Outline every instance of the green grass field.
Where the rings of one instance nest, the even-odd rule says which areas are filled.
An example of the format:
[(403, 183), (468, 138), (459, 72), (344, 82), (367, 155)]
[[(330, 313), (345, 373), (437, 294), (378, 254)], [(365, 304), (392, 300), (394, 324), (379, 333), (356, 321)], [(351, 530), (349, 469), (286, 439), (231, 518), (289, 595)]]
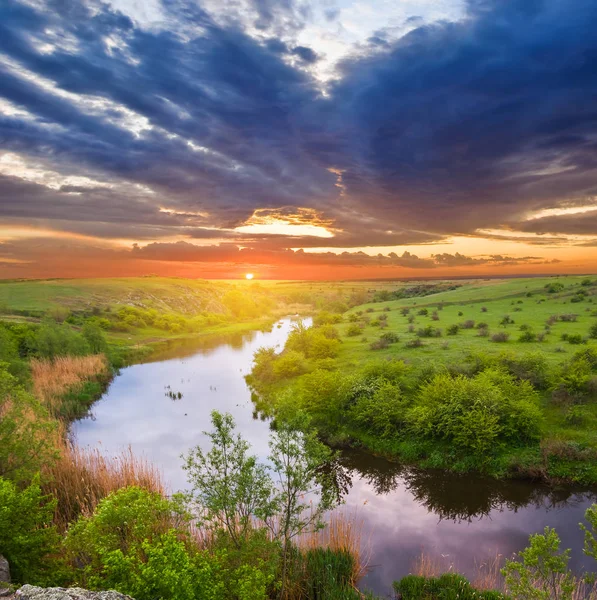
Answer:
[[(364, 304), (349, 311), (343, 323), (337, 326), (341, 333), (343, 343), (339, 358), (339, 365), (346, 367), (382, 357), (399, 357), (415, 364), (428, 362), (453, 363), (463, 360), (472, 352), (479, 351), (497, 353), (507, 350), (517, 352), (541, 352), (550, 362), (557, 363), (579, 348), (561, 339), (563, 333), (578, 334), (586, 338), (590, 326), (597, 321), (597, 286), (581, 286), (586, 277), (551, 277), (514, 280), (477, 281), (463, 284), (461, 288), (424, 297)], [(359, 336), (347, 337), (349, 314), (364, 311), (373, 323), (380, 315), (387, 315), (387, 328), (381, 329), (369, 323)], [(419, 348), (407, 348), (407, 343), (417, 338), (416, 330), (430, 325), (442, 331), (441, 338), (422, 338), (423, 346)], [(375, 351), (370, 350), (370, 344), (388, 330), (400, 336), (400, 342), (393, 344), (388, 348)], [(535, 334), (545, 333), (544, 342), (518, 342), (521, 325), (528, 325)], [(551, 315), (577, 314), (576, 322), (555, 322), (548, 331), (544, 328)], [(460, 328), (456, 335), (447, 335), (448, 326), (461, 324), (468, 320), (475, 321), (475, 326), (470, 329)], [(548, 294), (544, 286), (557, 281), (565, 286), (561, 293)], [(491, 342), (491, 334), (504, 331), (510, 336), (506, 343)], [(478, 323), (487, 323), (489, 332), (489, 337), (479, 337)], [(576, 303), (570, 302), (580, 289), (588, 292), (586, 299)], [(403, 308), (409, 308), (415, 322), (411, 323), (399, 311)], [(500, 322), (508, 314), (515, 323), (501, 327)], [(428, 316), (417, 315), (422, 307), (428, 310)], [(588, 344), (597, 347), (597, 340), (587, 340)], [(433, 320), (432, 313), (436, 310), (439, 320)], [(415, 332), (409, 332), (409, 325), (414, 327)]]
[[(593, 357), (597, 357), (597, 277), (561, 277), (456, 281), (457, 288), (427, 295), (431, 281), (397, 290), (398, 298), (385, 300), (393, 294), (375, 293), (376, 300), (351, 308), (338, 319), (334, 315), (318, 316), (318, 323), (325, 323), (322, 336), (331, 322), (340, 340), (332, 354), (322, 360), (307, 344), (302, 351), (297, 337), (283, 355), (273, 358), (273, 373), (266, 368), (264, 378), (254, 371), (255, 386), (262, 398), (264, 410), (293, 410), (298, 406), (311, 413), (324, 436), (334, 443), (364, 446), (374, 452), (415, 461), (423, 466), (449, 468), (461, 471), (481, 469), (499, 476), (523, 476), (597, 484), (597, 379)], [(410, 410), (421, 386), (442, 371), (473, 378), (490, 365), (507, 370), (513, 377), (532, 382), (540, 399), (541, 427), (539, 444), (512, 440), (484, 463), (470, 454), (447, 458), (452, 446), (444, 440), (414, 438), (407, 428), (383, 435), (370, 426), (360, 426), (358, 422), (375, 422), (375, 411), (390, 411), (391, 418), (401, 422), (400, 412)], [(404, 407), (390, 404), (370, 407), (355, 420), (350, 416), (360, 395), (368, 395), (367, 364), (382, 364), (389, 360), (404, 361), (410, 374), (397, 385), (403, 386), (394, 399)], [(593, 371), (577, 357), (581, 351), (589, 351)], [(333, 386), (343, 386), (345, 381), (351, 381), (348, 391), (334, 393)], [(581, 362), (585, 372), (578, 378), (575, 370)], [(330, 376), (318, 375), (322, 369), (329, 372)], [(332, 427), (325, 423), (345, 423)], [(290, 405), (284, 398), (294, 398)]]

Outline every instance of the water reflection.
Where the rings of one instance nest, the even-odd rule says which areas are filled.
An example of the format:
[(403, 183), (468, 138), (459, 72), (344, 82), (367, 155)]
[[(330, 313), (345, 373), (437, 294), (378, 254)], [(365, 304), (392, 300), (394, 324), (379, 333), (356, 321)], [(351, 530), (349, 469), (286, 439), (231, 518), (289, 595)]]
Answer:
[(436, 515), (439, 520), (451, 520), (456, 522), (469, 521), (489, 516), (492, 511), (516, 511), (522, 507), (533, 506), (554, 510), (596, 498), (595, 492), (582, 488), (566, 487), (554, 487), (526, 481), (509, 481), (505, 483), (492, 478), (452, 474), (435, 470), (424, 470), (402, 465), (400, 463), (369, 455), (365, 452), (348, 450), (343, 452), (341, 462), (349, 478), (355, 477), (364, 481), (379, 495), (390, 494), (400, 487), (409, 492), (417, 503)]
[[(415, 558), (424, 550), (445, 556), (446, 567), (453, 563), (464, 573), (471, 574), (476, 563), (497, 552), (507, 556), (525, 547), (529, 534), (542, 530), (546, 525), (558, 528), (564, 546), (573, 548), (572, 566), (579, 570), (586, 568), (582, 552), (582, 537), (578, 525), (595, 496), (589, 492), (567, 488), (555, 489), (523, 482), (500, 482), (490, 479), (454, 476), (438, 472), (413, 469), (359, 452), (346, 451), (335, 468), (339, 489), (345, 491), (347, 510), (357, 510), (371, 544), (373, 569), (363, 584), (381, 594), (388, 592), (392, 581), (408, 573)], [(283, 346), (292, 325), (291, 319), (285, 319), (269, 331), (205, 339), (168, 346), (151, 363), (135, 365), (122, 370), (102, 399), (93, 406), (92, 417), (75, 423), (71, 431), (80, 445), (99, 447), (109, 454), (129, 445), (136, 454), (146, 456), (162, 470), (172, 490), (182, 489), (187, 485), (179, 456), (193, 446), (207, 443), (202, 432), (210, 427), (210, 410), (232, 412), (240, 430), (261, 460), (268, 455), (269, 422), (257, 414), (243, 376), (250, 372), (253, 353), (261, 346)], [(168, 386), (178, 394), (175, 402), (165, 395)]]

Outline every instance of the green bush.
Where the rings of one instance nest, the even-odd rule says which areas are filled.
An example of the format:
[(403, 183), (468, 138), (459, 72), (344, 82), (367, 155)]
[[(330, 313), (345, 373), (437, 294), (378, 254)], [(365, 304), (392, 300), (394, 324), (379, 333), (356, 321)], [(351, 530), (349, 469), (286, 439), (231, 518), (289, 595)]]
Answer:
[(375, 435), (387, 438), (396, 435), (403, 427), (405, 422), (406, 408), (408, 403), (402, 396), (400, 387), (396, 384), (383, 379), (373, 381), (372, 385), (361, 387), (360, 392), (356, 394), (356, 400), (350, 410), (350, 416), (357, 426)]
[(134, 487), (122, 489), (109, 495), (99, 503), (94, 514), (89, 517), (81, 517), (68, 531), (66, 545), (72, 561), (78, 568), (78, 583), (89, 589), (113, 589), (132, 596), (138, 600), (170, 599), (191, 600), (218, 599), (223, 588), (217, 558), (210, 556), (194, 547), (184, 527), (185, 517), (179, 503), (164, 498), (158, 494)]
[(54, 557), (60, 546), (60, 537), (52, 524), (52, 520), (56, 501), (43, 495), (37, 478), (27, 487), (21, 491), (10, 481), (0, 478), (0, 551), (10, 563), (12, 577), (15, 582), (42, 585), (61, 584), (61, 570)]
[(441, 439), (450, 442), (454, 447), (481, 457), (490, 455), (505, 444), (529, 443), (539, 439), (541, 414), (538, 395), (527, 381), (518, 382), (510, 375), (498, 370), (489, 369), (471, 378), (460, 376), (453, 378), (445, 373), (437, 374), (427, 383), (422, 386), (412, 408), (408, 411), (407, 418), (409, 428), (417, 437)]
[(59, 324), (53, 321), (45, 321), (35, 334), (34, 345), (36, 353), (41, 358), (51, 359), (60, 356), (74, 355), (80, 356), (92, 353), (87, 339), (82, 335), (77, 333), (67, 324)]
[(287, 378), (297, 376), (305, 372), (306, 368), (305, 361), (305, 357), (303, 353), (292, 350), (288, 350), (277, 357), (273, 364), (273, 372), (276, 378)]
[(497, 591), (482, 591), (475, 589), (465, 577), (455, 573), (446, 573), (436, 578), (411, 575), (405, 577), (393, 584), (394, 589), (402, 600), (503, 600), (507, 597)]
[(360, 335), (362, 331), (361, 327), (357, 324), (355, 323), (351, 323), (347, 329), (346, 334), (349, 337), (354, 337)]

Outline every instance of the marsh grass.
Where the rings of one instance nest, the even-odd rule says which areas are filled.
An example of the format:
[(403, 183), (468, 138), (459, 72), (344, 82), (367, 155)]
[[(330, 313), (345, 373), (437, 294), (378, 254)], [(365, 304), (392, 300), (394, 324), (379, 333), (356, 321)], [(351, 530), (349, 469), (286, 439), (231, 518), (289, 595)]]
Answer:
[(159, 470), (145, 459), (135, 456), (130, 448), (117, 455), (109, 457), (102, 454), (96, 449), (82, 449), (65, 442), (61, 449), (60, 457), (54, 464), (48, 465), (44, 473), (45, 477), (44, 491), (56, 497), (57, 501), (54, 522), (63, 530), (80, 515), (91, 515), (100, 501), (112, 492), (125, 487), (136, 486), (165, 495), (167, 490)]
[(106, 358), (103, 354), (83, 356), (71, 356), (57, 357), (53, 360), (39, 359), (31, 359), (31, 370), (34, 393), (54, 418), (61, 418), (68, 421), (83, 416), (93, 401), (101, 394), (111, 375), (110, 367)]

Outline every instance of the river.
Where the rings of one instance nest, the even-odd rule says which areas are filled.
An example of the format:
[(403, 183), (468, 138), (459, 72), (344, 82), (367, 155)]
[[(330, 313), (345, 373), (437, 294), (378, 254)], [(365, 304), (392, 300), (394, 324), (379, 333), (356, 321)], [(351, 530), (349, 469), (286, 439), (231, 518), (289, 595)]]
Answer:
[[(342, 461), (352, 480), (343, 510), (354, 511), (363, 524), (365, 543), (370, 547), (372, 567), (361, 586), (380, 594), (389, 593), (392, 581), (408, 573), (415, 559), (423, 551), (434, 555), (446, 566), (472, 576), (479, 564), (498, 554), (508, 556), (526, 546), (529, 534), (540, 531), (547, 525), (557, 528), (564, 546), (573, 548), (571, 566), (579, 572), (592, 567), (591, 561), (582, 555), (582, 533), (577, 525), (583, 520), (584, 512), (597, 498), (596, 494), (569, 488), (554, 489), (525, 482), (502, 482), (476, 477), (447, 475), (440, 472), (414, 470), (359, 452), (345, 452)], [(92, 408), (91, 416), (75, 423), (70, 431), (79, 445), (100, 448), (106, 455), (130, 446), (135, 454), (145, 456), (161, 469), (171, 490), (185, 489), (186, 481), (180, 456), (193, 446), (207, 443), (203, 431), (210, 428), (210, 412), (214, 409), (233, 414), (239, 430), (260, 458), (267, 456), (268, 422), (256, 417), (244, 376), (250, 372), (254, 350), (262, 346), (276, 346), (281, 350), (292, 325), (291, 319), (283, 319), (269, 331), (173, 346), (147, 363), (124, 368), (103, 396)]]

